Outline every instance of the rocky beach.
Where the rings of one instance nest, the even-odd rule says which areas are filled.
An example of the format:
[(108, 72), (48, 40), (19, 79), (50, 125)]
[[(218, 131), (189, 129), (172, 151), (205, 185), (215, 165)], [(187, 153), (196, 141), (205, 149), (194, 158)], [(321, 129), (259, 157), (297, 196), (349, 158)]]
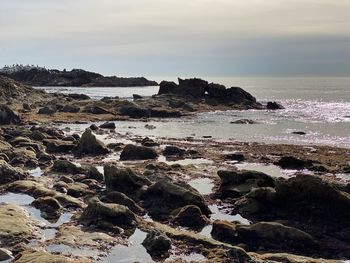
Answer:
[[(151, 120), (167, 121), (218, 111), (237, 110), (278, 111), (284, 107), (273, 100), (267, 103), (259, 102), (253, 95), (238, 87), (229, 88), (200, 79), (179, 79), (178, 83), (166, 81), (160, 82), (158, 94), (150, 97), (134, 94), (132, 101), (114, 97), (107, 97), (97, 100), (83, 94), (47, 93), (0, 75), (0, 261), (25, 263), (44, 262), (293, 262), (344, 262), (350, 258), (350, 165), (350, 148), (322, 145), (270, 144), (260, 142), (220, 141), (210, 136), (174, 138), (170, 136), (154, 136), (138, 135), (131, 132), (121, 133), (117, 123), (124, 122), (142, 124), (149, 132), (156, 129)], [(254, 120), (240, 119), (231, 125), (254, 125)]]

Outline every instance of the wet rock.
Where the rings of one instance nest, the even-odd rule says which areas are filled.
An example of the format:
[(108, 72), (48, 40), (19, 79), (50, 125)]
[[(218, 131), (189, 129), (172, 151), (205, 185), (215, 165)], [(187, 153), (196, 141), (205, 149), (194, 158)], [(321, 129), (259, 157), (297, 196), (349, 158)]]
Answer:
[(2, 104), (0, 104), (0, 125), (13, 124), (18, 124), (20, 121), (20, 117), (12, 110), (7, 106)]
[(268, 102), (266, 106), (266, 108), (270, 110), (274, 110), (285, 109), (282, 105), (276, 102)]
[(133, 94), (133, 100), (137, 100), (142, 99), (144, 98), (142, 96), (137, 94)]
[(99, 127), (95, 124), (91, 124), (93, 125), (90, 125), (89, 129), (93, 131), (95, 131), (99, 130)]
[(147, 118), (151, 117), (150, 111), (148, 109), (144, 108), (141, 107), (135, 104), (136, 105), (126, 105), (119, 108), (119, 113), (122, 115), (128, 116), (128, 117), (137, 119), (140, 118)]
[(295, 131), (293, 132), (292, 133), (292, 134), (299, 135), (306, 135), (306, 132), (300, 131)]
[(0, 248), (0, 262), (3, 261), (9, 260), (13, 259), (12, 252), (6, 249), (2, 248)]
[(71, 162), (67, 160), (63, 160), (59, 159), (60, 160), (55, 160), (53, 165), (52, 169), (54, 172), (72, 174), (81, 174), (85, 172), (85, 169), (82, 168)]
[(142, 244), (146, 249), (149, 254), (150, 254), (152, 258), (157, 259), (167, 258), (169, 255), (169, 251), (171, 248), (171, 241), (166, 235), (159, 232), (154, 231), (149, 233), (148, 233), (145, 239), (142, 243)]
[(39, 109), (38, 114), (47, 115), (52, 115), (56, 113), (57, 112), (57, 108), (53, 106), (46, 106), (44, 107)]
[(46, 139), (47, 139), (47, 135), (46, 135), (42, 132), (37, 130), (33, 130), (35, 131), (32, 131), (31, 138), (34, 140), (38, 141), (42, 141)]
[(110, 114), (110, 112), (103, 108), (98, 106), (87, 106), (82, 110), (85, 114), (86, 113), (97, 115), (106, 114)]
[(120, 192), (114, 191), (107, 193), (106, 198), (107, 202), (112, 203), (114, 203), (126, 206), (127, 207), (133, 212), (138, 214), (144, 212), (143, 208), (136, 204), (135, 201), (130, 198), (124, 194)]
[(321, 263), (319, 262), (326, 263), (341, 263), (344, 261), (338, 260), (330, 260), (317, 258), (313, 258), (297, 255), (285, 253), (276, 253), (258, 254), (252, 253), (252, 255), (256, 258), (261, 261), (261, 260), (265, 262), (269, 262), (298, 263)]
[(23, 252), (19, 255), (16, 258), (16, 263), (74, 263), (74, 262), (78, 263), (81, 261), (77, 260), (73, 260), (70, 258), (65, 257), (60, 255), (55, 255), (42, 251), (26, 251), (28, 252)]
[(0, 185), (12, 182), (19, 180), (24, 179), (28, 176), (28, 173), (25, 172), (19, 168), (17, 168), (13, 167), (4, 160), (0, 160)]
[(186, 150), (180, 148), (176, 146), (166, 146), (163, 152), (163, 155), (168, 157), (172, 156), (170, 157), (182, 157), (184, 154), (185, 156)]
[(232, 124), (256, 124), (259, 122), (253, 121), (255, 120), (245, 119), (240, 119), (238, 120), (229, 122)]
[(89, 167), (85, 169), (87, 170), (83, 173), (85, 174), (87, 179), (92, 179), (96, 180), (100, 182), (104, 180), (104, 175), (100, 172), (99, 171), (96, 167), (92, 166)]
[(46, 146), (47, 151), (51, 153), (65, 153), (69, 152), (73, 150), (75, 146), (75, 144), (71, 142), (58, 140), (45, 140), (44, 143)]
[(107, 122), (105, 123), (101, 125), (100, 124), (100, 128), (105, 129), (109, 129), (113, 130), (116, 129), (116, 126), (114, 122)]
[(312, 236), (298, 229), (273, 222), (261, 222), (251, 225), (243, 225), (239, 223), (232, 223), (225, 221), (215, 221), (213, 224), (212, 236), (218, 240), (232, 244), (236, 244), (243, 243), (247, 245), (249, 249), (254, 251), (259, 250), (267, 251), (271, 250), (278, 251), (296, 252), (300, 250), (304, 251), (317, 249), (318, 245)]
[(9, 246), (21, 243), (31, 239), (35, 237), (38, 230), (37, 227), (37, 223), (32, 220), (24, 209), (17, 205), (0, 203), (0, 240), (2, 244)]
[(246, 159), (245, 158), (244, 154), (240, 153), (233, 153), (229, 154), (225, 154), (224, 157), (225, 160), (235, 161), (242, 162)]
[(147, 123), (144, 127), (149, 130), (157, 129), (156, 128), (156, 126), (148, 124)]
[(104, 174), (107, 191), (116, 191), (121, 192), (125, 194), (134, 194), (142, 188), (142, 187), (151, 185), (151, 182), (145, 177), (137, 174), (129, 168), (123, 168), (113, 165), (105, 165), (104, 170)]
[(69, 94), (67, 95), (68, 97), (73, 99), (76, 100), (87, 100), (92, 99), (87, 95), (83, 94), (79, 94), (73, 93), (74, 94)]
[(152, 215), (161, 217), (169, 215), (173, 210), (189, 205), (195, 205), (199, 207), (202, 213), (207, 216), (211, 213), (204, 199), (197, 190), (185, 183), (177, 182), (173, 182), (168, 179), (161, 179), (155, 183), (150, 186), (142, 197), (144, 201), (144, 205), (147, 209)]
[(109, 151), (106, 146), (93, 135), (90, 129), (86, 129), (79, 141), (77, 146), (75, 150), (75, 155), (79, 156), (88, 155), (101, 155), (109, 153)]
[(200, 229), (204, 227), (205, 225), (209, 223), (209, 222), (208, 218), (203, 215), (199, 207), (198, 207), (194, 205), (190, 205), (177, 209), (171, 213), (174, 216), (173, 221), (181, 226), (187, 227), (195, 229)]
[(182, 116), (181, 112), (175, 110), (171, 110), (164, 108), (152, 108), (148, 111), (150, 111), (150, 117), (155, 118), (177, 118)]
[(124, 228), (129, 228), (134, 226), (136, 222), (136, 217), (134, 213), (130, 211), (130, 209), (123, 205), (103, 203), (96, 198), (89, 199), (88, 207), (84, 210), (79, 220), (83, 225), (90, 226), (94, 225), (98, 227), (114, 229), (116, 227), (117, 231), (119, 227)]
[(154, 147), (159, 146), (159, 143), (155, 142), (155, 141), (147, 137), (146, 137), (141, 141), (141, 145), (147, 147)]
[(83, 183), (79, 182), (74, 182), (76, 183), (68, 183), (67, 188), (67, 194), (76, 198), (82, 197), (83, 196), (90, 195), (94, 193), (92, 190), (90, 190), (89, 186)]
[(154, 159), (158, 158), (158, 156), (157, 152), (153, 149), (148, 147), (132, 145), (133, 144), (130, 144), (126, 145), (121, 153), (120, 158), (120, 160), (124, 161), (127, 160), (143, 160)]
[(275, 164), (279, 166), (283, 169), (296, 169), (298, 170), (310, 167), (311, 165), (312, 167), (312, 161), (306, 160), (302, 160), (292, 156), (285, 156), (275, 163)]
[(179, 89), (178, 86), (175, 82), (163, 81), (162, 81), (159, 88), (158, 95), (169, 94), (177, 94)]
[(61, 214), (62, 207), (60, 203), (55, 198), (47, 196), (48, 197), (41, 197), (36, 199), (32, 204), (35, 208), (40, 209), (43, 217), (49, 220), (52, 219), (58, 219)]
[(65, 105), (61, 110), (60, 108), (60, 112), (71, 113), (78, 113), (80, 111), (80, 107), (72, 105)]
[(274, 179), (267, 175), (261, 172), (244, 170), (240, 171), (230, 170), (219, 170), (218, 174), (221, 180), (220, 188), (219, 188), (218, 192), (222, 198), (233, 197), (233, 198), (237, 197), (242, 196), (250, 192), (253, 188), (264, 187), (274, 187)]

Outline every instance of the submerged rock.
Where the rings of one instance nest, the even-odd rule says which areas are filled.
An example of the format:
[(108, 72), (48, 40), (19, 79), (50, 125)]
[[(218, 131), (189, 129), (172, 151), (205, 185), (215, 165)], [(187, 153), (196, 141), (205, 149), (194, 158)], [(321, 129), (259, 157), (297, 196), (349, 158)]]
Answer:
[(129, 144), (127, 145), (126, 145), (121, 153), (120, 158), (120, 160), (124, 161), (127, 160), (143, 160), (154, 159), (158, 158), (158, 156), (157, 152), (153, 149), (148, 147), (142, 146), (138, 146), (130, 144)]
[(90, 129), (86, 129), (79, 141), (77, 146), (75, 149), (75, 155), (79, 156), (88, 155), (100, 155), (109, 153), (109, 152), (108, 148), (104, 145), (104, 143), (100, 141), (93, 135), (91, 130)]
[(147, 252), (151, 255), (152, 258), (157, 259), (167, 258), (169, 255), (169, 251), (171, 248), (171, 241), (165, 234), (155, 231), (148, 233), (145, 239), (142, 243), (142, 245), (146, 248)]

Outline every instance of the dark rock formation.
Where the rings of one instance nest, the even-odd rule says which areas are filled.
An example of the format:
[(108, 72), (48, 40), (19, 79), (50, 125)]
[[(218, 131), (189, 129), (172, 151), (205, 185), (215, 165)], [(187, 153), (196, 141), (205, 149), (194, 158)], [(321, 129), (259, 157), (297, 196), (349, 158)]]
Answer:
[(12, 166), (5, 161), (4, 160), (0, 160), (0, 185), (3, 184), (9, 183), (18, 180), (25, 179), (28, 175), (28, 174), (19, 168), (12, 167)]
[(20, 121), (20, 117), (12, 110), (7, 106), (5, 105), (0, 104), (0, 125), (13, 124), (18, 124)]
[(65, 70), (61, 71), (53, 69), (54, 70), (49, 70), (42, 68), (30, 68), (26, 69), (24, 68), (20, 70), (4, 72), (0, 72), (0, 75), (4, 75), (17, 81), (33, 86), (73, 86), (81, 87), (79, 86), (90, 87), (126, 87), (149, 86), (158, 86), (157, 82), (153, 81), (150, 81), (143, 77), (133, 78), (135, 77), (128, 78), (124, 78), (112, 76), (113, 77), (106, 77), (100, 74), (79, 69), (74, 69), (70, 71)]
[(266, 106), (267, 109), (274, 110), (285, 109), (282, 105), (276, 102), (268, 102)]
[(138, 146), (130, 144), (129, 144), (127, 145), (126, 145), (121, 153), (120, 158), (120, 160), (146, 160), (159, 158), (157, 152), (153, 149), (148, 147), (142, 146)]
[(178, 224), (181, 226), (187, 227), (195, 229), (200, 229), (204, 227), (205, 225), (209, 223), (209, 221), (207, 217), (203, 215), (199, 207), (198, 207), (194, 205), (190, 205), (177, 209), (172, 212), (173, 217), (174, 215), (173, 222)]
[(75, 150), (75, 155), (79, 156), (86, 155), (98, 155), (110, 153), (107, 147), (93, 135), (90, 129), (86, 129), (79, 141), (79, 142)]
[(156, 260), (167, 258), (169, 255), (169, 251), (171, 248), (171, 241), (165, 234), (155, 231), (151, 231), (153, 232), (148, 233), (145, 239), (141, 244), (145, 247), (147, 251), (151, 256), (153, 258)]

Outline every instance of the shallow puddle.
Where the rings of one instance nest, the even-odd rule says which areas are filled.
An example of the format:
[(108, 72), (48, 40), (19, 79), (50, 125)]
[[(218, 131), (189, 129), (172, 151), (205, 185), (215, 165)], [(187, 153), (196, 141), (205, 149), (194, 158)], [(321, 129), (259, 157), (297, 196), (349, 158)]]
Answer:
[(295, 170), (284, 170), (277, 166), (272, 164), (254, 163), (239, 163), (234, 165), (240, 170), (251, 170), (265, 173), (266, 174), (277, 178), (279, 177), (288, 178), (297, 171)]
[(212, 193), (212, 190), (214, 186), (213, 180), (212, 180), (208, 178), (197, 178), (199, 179), (195, 179), (188, 182), (189, 185), (197, 190), (200, 194), (204, 195), (208, 195)]
[(193, 159), (184, 159), (173, 161), (167, 161), (166, 157), (164, 156), (160, 156), (158, 159), (159, 162), (163, 162), (169, 165), (177, 164), (182, 165), (193, 165), (210, 164), (208, 165), (213, 164), (213, 161), (208, 159), (201, 158)]

